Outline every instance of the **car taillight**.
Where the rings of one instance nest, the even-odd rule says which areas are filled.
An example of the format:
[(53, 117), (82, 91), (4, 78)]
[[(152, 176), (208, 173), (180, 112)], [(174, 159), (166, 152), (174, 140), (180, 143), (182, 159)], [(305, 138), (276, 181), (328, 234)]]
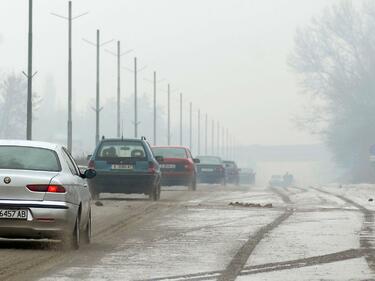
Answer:
[(88, 163), (88, 169), (95, 169), (95, 161), (94, 160), (90, 160)]
[(223, 172), (225, 171), (224, 167), (220, 166), (221, 167), (217, 167), (216, 170), (216, 171)]
[(185, 170), (192, 171), (194, 168), (194, 164), (189, 162), (190, 163), (185, 164), (184, 166)]
[(151, 173), (156, 173), (156, 168), (155, 163), (151, 162), (149, 162), (148, 172)]
[(64, 187), (60, 185), (28, 185), (26, 187), (31, 191), (36, 192), (40, 192), (57, 193), (65, 193), (66, 191)]

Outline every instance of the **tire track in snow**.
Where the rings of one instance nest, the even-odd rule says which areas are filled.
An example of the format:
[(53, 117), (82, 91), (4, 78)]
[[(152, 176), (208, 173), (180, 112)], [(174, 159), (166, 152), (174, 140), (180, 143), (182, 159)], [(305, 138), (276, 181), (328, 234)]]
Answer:
[(375, 240), (375, 232), (374, 225), (375, 219), (374, 212), (368, 209), (356, 202), (344, 196), (323, 190), (315, 187), (310, 187), (315, 190), (329, 195), (334, 196), (351, 205), (357, 208), (363, 215), (364, 219), (361, 230), (360, 235), (360, 245), (361, 249), (364, 249), (367, 253), (365, 256), (366, 261), (370, 269), (375, 273), (375, 250), (373, 241)]
[[(241, 247), (228, 265), (218, 278), (217, 281), (234, 281), (239, 275), (243, 269), (247, 261), (257, 246), (263, 239), (267, 234), (276, 228), (291, 216), (295, 211), (291, 209), (286, 209), (283, 213), (270, 223), (263, 227), (258, 230), (255, 234), (250, 236), (246, 243)], [(271, 190), (275, 193), (282, 199), (285, 204), (290, 204), (292, 203), (289, 196), (277, 189), (271, 188)]]

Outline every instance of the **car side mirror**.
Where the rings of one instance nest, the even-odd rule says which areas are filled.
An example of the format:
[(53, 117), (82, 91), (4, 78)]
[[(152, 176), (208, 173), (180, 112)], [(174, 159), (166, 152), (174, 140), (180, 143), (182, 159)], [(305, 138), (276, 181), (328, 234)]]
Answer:
[(164, 157), (162, 156), (155, 156), (155, 159), (158, 161), (156, 162), (160, 162), (159, 163), (164, 161)]
[(200, 163), (200, 159), (196, 159), (198, 158), (194, 159), (193, 158), (193, 162), (196, 164), (199, 164)]
[(95, 170), (93, 169), (87, 169), (84, 173), (83, 175), (82, 173), (82, 177), (86, 179), (90, 179), (94, 178), (97, 174)]
[(87, 155), (87, 160), (90, 160), (92, 156), (93, 155)]

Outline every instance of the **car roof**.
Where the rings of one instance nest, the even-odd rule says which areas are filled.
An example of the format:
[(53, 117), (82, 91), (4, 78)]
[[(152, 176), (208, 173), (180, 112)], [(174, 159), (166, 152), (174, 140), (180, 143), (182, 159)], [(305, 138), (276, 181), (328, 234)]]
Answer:
[(105, 142), (109, 141), (107, 142), (114, 141), (137, 141), (141, 142), (145, 140), (134, 138), (109, 138), (107, 139), (102, 139), (101, 142)]
[(190, 150), (190, 148), (185, 146), (161, 146), (155, 145), (157, 146), (152, 146), (152, 148), (174, 148), (185, 149)]
[(53, 150), (57, 150), (63, 146), (55, 143), (43, 142), (39, 141), (19, 140), (6, 140), (2, 139), (4, 140), (0, 140), (0, 146), (18, 146), (31, 147), (48, 149)]

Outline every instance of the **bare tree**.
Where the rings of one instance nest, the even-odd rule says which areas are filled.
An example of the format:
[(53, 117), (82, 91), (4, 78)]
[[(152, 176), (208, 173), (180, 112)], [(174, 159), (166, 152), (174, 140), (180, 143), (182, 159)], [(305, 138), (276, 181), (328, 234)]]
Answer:
[[(13, 73), (6, 76), (4, 80), (0, 84), (0, 138), (11, 139), (25, 139), (26, 123), (26, 102), (27, 84), (25, 78), (21, 75), (17, 75)], [(34, 109), (36, 109), (40, 101), (35, 92), (33, 96), (34, 100)]]
[(304, 127), (321, 134), (331, 149), (338, 164), (345, 169), (351, 180), (358, 181), (374, 179), (375, 170), (371, 167), (369, 160), (369, 147), (375, 143), (375, 123), (373, 119), (375, 108), (375, 8), (374, 2), (369, 2), (358, 8), (353, 5), (352, 1), (344, 1), (326, 10), (319, 18), (314, 18), (308, 26), (297, 30), (295, 41), (295, 49), (289, 60), (290, 65), (299, 76), (302, 88), (310, 97), (309, 109), (299, 122)]

